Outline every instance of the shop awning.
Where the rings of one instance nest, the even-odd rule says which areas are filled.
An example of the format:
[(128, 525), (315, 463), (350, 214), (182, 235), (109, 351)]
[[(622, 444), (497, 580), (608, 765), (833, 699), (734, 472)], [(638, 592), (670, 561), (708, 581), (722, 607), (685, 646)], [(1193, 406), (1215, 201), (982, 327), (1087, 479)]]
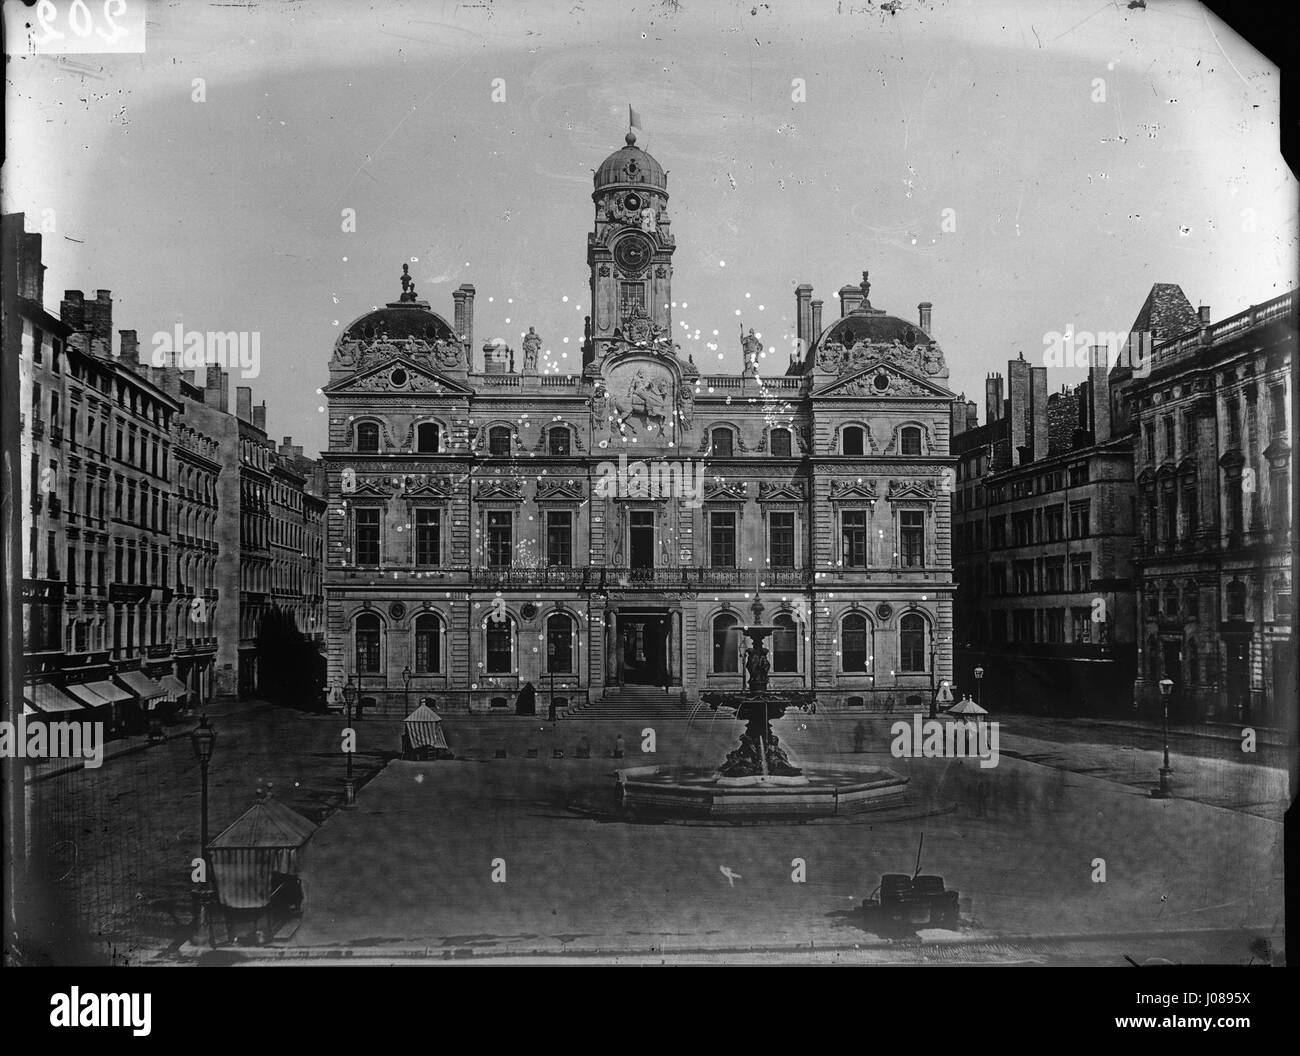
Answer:
[(179, 700), (189, 695), (190, 691), (175, 675), (169, 674), (165, 674), (159, 682), (168, 695), (168, 700)]
[(127, 701), (132, 699), (131, 694), (109, 681), (97, 681), (86, 684), (95, 693), (109, 702)]
[(24, 687), (24, 696), (37, 710), (46, 714), (76, 712), (84, 710), (83, 704), (76, 699), (68, 695), (52, 684), (37, 684)]
[(66, 688), (67, 693), (79, 700), (88, 708), (98, 708), (110, 706), (111, 702), (100, 695), (91, 688), (90, 684), (69, 684)]
[(139, 671), (132, 670), (123, 672), (119, 672), (116, 676), (126, 687), (143, 701), (153, 700), (166, 696), (166, 691), (162, 686)]

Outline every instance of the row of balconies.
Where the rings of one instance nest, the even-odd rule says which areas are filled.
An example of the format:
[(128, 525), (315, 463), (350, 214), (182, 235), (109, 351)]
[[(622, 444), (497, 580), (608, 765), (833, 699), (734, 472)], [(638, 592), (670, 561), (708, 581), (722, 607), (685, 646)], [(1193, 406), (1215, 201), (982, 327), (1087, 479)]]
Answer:
[[(567, 590), (593, 590), (629, 588), (694, 590), (705, 589), (751, 590), (757, 584), (761, 589), (806, 588), (819, 581), (850, 576), (869, 580), (879, 577), (895, 577), (902, 572), (917, 573), (928, 579), (948, 568), (870, 568), (854, 567), (817, 569), (749, 569), (682, 566), (638, 568), (607, 566), (549, 566), (545, 567), (471, 568), (439, 568), (424, 573), (459, 580), (466, 576), (470, 586), (489, 589), (544, 588)], [(353, 567), (342, 570), (353, 578), (386, 574), (379, 568)]]

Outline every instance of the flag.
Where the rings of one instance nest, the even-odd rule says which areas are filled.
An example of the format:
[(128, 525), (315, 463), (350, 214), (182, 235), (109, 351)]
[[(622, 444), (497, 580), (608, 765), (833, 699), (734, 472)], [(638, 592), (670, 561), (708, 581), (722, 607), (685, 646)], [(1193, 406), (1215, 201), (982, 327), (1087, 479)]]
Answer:
[(629, 103), (629, 127), (638, 129), (642, 128), (639, 113), (638, 115)]

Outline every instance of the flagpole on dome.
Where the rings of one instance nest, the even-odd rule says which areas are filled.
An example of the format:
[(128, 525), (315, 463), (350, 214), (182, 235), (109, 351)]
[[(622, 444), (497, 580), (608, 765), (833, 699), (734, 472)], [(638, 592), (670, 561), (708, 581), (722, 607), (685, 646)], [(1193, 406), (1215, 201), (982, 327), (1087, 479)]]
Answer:
[(633, 129), (641, 129), (641, 121), (639, 116), (630, 103), (628, 107), (629, 114), (628, 123), (629, 127), (628, 136), (628, 140), (629, 144), (634, 143), (636, 138)]

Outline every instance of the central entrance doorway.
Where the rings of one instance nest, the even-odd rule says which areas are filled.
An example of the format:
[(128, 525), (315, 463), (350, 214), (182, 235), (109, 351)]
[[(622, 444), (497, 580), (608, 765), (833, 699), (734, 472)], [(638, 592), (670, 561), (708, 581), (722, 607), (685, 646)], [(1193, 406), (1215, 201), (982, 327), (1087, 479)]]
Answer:
[(620, 651), (621, 683), (627, 685), (665, 686), (670, 683), (668, 643), (669, 621), (667, 613), (618, 614), (618, 647)]

